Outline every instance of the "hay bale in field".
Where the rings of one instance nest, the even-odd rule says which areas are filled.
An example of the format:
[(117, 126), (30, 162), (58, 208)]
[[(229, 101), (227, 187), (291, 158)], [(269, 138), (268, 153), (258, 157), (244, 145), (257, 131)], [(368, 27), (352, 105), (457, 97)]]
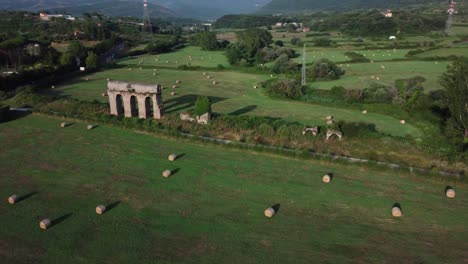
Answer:
[(368, 112), (367, 110), (363, 110), (362, 113), (363, 114), (365, 115), (369, 113)]
[(330, 183), (332, 179), (332, 174), (330, 173), (331, 174), (327, 174), (322, 177), (323, 184), (324, 183)]
[(175, 92), (171, 92), (171, 95), (174, 96), (178, 93)]
[(456, 194), (454, 189), (449, 186), (447, 186), (446, 189), (446, 197), (451, 198), (455, 198)]
[(50, 227), (52, 223), (51, 220), (47, 219), (42, 220), (39, 224), (40, 228), (45, 230), (49, 228)]
[(107, 93), (101, 93), (102, 98), (103, 97), (107, 97), (108, 96)]
[(329, 120), (333, 120), (333, 116), (327, 116), (326, 119)]
[(110, 80), (110, 78), (107, 78), (108, 83)]
[(89, 130), (90, 130), (94, 129), (94, 125), (90, 124), (87, 126), (88, 131)]
[(176, 84), (180, 84), (182, 82), (180, 80), (176, 80)]
[(156, 76), (156, 72), (155, 73), (154, 71), (153, 76)]
[(255, 85), (255, 86), (252, 87), (255, 89), (259, 88)]
[(171, 161), (175, 161), (177, 159), (177, 155), (176, 154), (172, 154), (168, 156), (168, 160)]
[(173, 90), (174, 89), (177, 88), (177, 85), (172, 85)]
[(406, 121), (404, 120), (400, 120), (400, 124), (404, 125), (405, 123), (406, 125)]
[(163, 177), (167, 178), (171, 176), (172, 174), (173, 173), (169, 170), (165, 170), (162, 174)]
[(206, 76), (208, 74), (205, 72), (202, 74)]
[(208, 76), (205, 78), (210, 79), (211, 79), (211, 76)]
[(380, 81), (380, 77), (376, 77), (376, 80)]
[(133, 70), (131, 69), (133, 68), (128, 68), (129, 71)]
[(264, 215), (269, 218), (273, 217), (274, 216), (276, 212), (274, 208), (270, 207), (271, 208), (267, 208), (264, 212)]
[(329, 120), (328, 119), (327, 124), (330, 125), (334, 124), (334, 121), (333, 120)]
[(105, 213), (106, 209), (107, 208), (103, 205), (98, 205), (100, 206), (97, 206), (95, 210), (97, 214), (101, 215), (101, 214)]
[(60, 126), (63, 128), (67, 127), (68, 125), (68, 123), (64, 122), (62, 122)]
[(392, 208), (392, 216), (395, 217), (400, 217), (402, 216), (402, 212), (401, 208), (399, 204), (395, 204)]
[(216, 85), (218, 83), (215, 81), (213, 81), (213, 85)]
[(17, 195), (12, 195), (8, 198), (8, 202), (11, 204), (15, 204), (16, 203), (18, 199)]

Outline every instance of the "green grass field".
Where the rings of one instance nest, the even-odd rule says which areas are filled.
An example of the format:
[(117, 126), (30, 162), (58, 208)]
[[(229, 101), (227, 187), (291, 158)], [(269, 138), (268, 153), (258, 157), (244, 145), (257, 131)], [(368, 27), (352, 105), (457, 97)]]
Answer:
[(460, 47), (458, 48), (445, 48), (433, 50), (428, 51), (417, 55), (417, 57), (423, 58), (436, 56), (447, 57), (453, 55), (463, 57), (468, 57), (468, 47)]
[[(369, 60), (374, 61), (387, 61), (395, 59), (404, 59), (409, 50), (407, 49), (385, 50), (359, 50), (355, 49), (349, 50), (341, 48), (339, 49), (329, 49), (323, 48), (309, 47), (306, 49), (307, 53), (306, 63), (312, 63), (317, 60), (324, 58), (336, 62), (343, 62), (348, 61), (351, 59), (344, 54), (349, 51), (358, 53), (366, 56)], [(300, 56), (294, 59), (297, 63), (302, 63), (302, 48), (294, 48)]]
[[(217, 67), (218, 65), (222, 65), (224, 67), (229, 67), (230, 65), (227, 60), (225, 56), (223, 51), (202, 51), (199, 47), (195, 47), (191, 46), (174, 52), (157, 55), (146, 55), (137, 57), (133, 59), (129, 59), (123, 60), (118, 64), (123, 65), (130, 65), (164, 67), (168, 67), (175, 68), (184, 65), (197, 66), (213, 68)], [(191, 55), (192, 60), (188, 59)]]
[[(134, 68), (130, 71), (126, 68), (103, 71), (89, 76), (90, 80), (85, 82), (86, 77), (58, 86), (53, 92), (62, 95), (83, 100), (99, 100), (106, 103), (107, 98), (101, 97), (101, 93), (105, 92), (107, 88), (107, 78), (134, 82), (159, 83), (165, 87), (163, 99), (168, 112), (188, 110), (193, 104), (196, 96), (201, 95), (213, 97), (213, 111), (224, 114), (228, 114), (245, 109), (249, 109), (245, 114), (257, 116), (267, 116), (277, 118), (283, 118), (290, 121), (298, 121), (308, 125), (325, 125), (326, 121), (325, 117), (332, 114), (336, 120), (355, 121), (374, 123), (379, 131), (398, 136), (410, 134), (416, 137), (420, 135), (420, 131), (416, 127), (409, 124), (402, 126), (397, 119), (385, 115), (373, 113), (362, 115), (360, 111), (305, 103), (297, 101), (271, 99), (259, 89), (253, 89), (254, 85), (269, 78), (269, 76), (230, 72), (206, 72), (213, 78), (209, 80), (199, 71), (183, 71), (172, 69), (158, 69), (158, 76), (153, 76), (153, 70)], [(168, 88), (175, 84), (176, 80), (183, 81), (177, 89)], [(173, 91), (177, 92), (176, 96), (169, 95)], [(214, 80), (220, 83), (213, 85)]]
[[(359, 166), (341, 165), (323, 161), (306, 161), (160, 138), (104, 125), (88, 132), (84, 123), (77, 123), (65, 128), (59, 128), (61, 120), (35, 116), (30, 116), (0, 125), (0, 196), (4, 200), (0, 205), (0, 258), (3, 263), (238, 263), (400, 263), (462, 263), (468, 261), (468, 200), (466, 183), (448, 178), (413, 176), (394, 171), (381, 171)], [(45, 218), (61, 220), (47, 231), (39, 229), (38, 222)], [(7, 204), (6, 198), (14, 193), (20, 196), (33, 193), (30, 197), (14, 205)], [(399, 219), (391, 218), (391, 207), (396, 202), (401, 203), (404, 216)], [(94, 211), (98, 204), (108, 205), (121, 202), (104, 215), (98, 216)], [(281, 209), (270, 219), (263, 216), (264, 209), (278, 203)], [(447, 184), (457, 189), (457, 198), (448, 200), (443, 194)], [(335, 177), (330, 185), (321, 183), (321, 176), (332, 171)], [(185, 155), (172, 164), (166, 159), (171, 152)], [(165, 169), (178, 170), (170, 179), (162, 178), (161, 173)]]
[[(343, 69), (347, 72), (341, 79), (334, 81), (315, 82), (308, 85), (311, 87), (321, 89), (330, 89), (335, 86), (342, 86), (347, 89), (360, 89), (368, 87), (371, 82), (375, 82), (393, 86), (395, 79), (408, 78), (419, 76), (426, 78), (426, 80), (423, 85), (426, 91), (430, 91), (440, 89), (442, 88), (439, 82), (439, 78), (446, 70), (449, 63), (445, 61), (441, 62), (436, 62), (430, 61), (426, 62), (422, 61), (401, 61), (397, 62), (381, 62), (369, 63), (347, 64), (343, 65)], [(372, 76), (377, 77), (381, 80), (372, 79)]]

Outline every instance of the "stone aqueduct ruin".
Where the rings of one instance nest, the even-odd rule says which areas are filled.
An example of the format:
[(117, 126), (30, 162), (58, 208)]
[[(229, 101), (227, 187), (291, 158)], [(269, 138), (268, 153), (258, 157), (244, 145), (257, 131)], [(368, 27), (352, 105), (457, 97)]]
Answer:
[(153, 117), (155, 119), (159, 119), (163, 116), (162, 85), (150, 85), (117, 81), (108, 81), (108, 88), (107, 92), (109, 99), (111, 115), (130, 117), (138, 117), (144, 119)]

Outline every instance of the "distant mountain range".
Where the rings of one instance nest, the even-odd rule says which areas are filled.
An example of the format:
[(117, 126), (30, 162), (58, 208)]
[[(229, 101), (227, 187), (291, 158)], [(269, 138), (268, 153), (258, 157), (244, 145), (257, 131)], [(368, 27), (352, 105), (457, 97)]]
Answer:
[(260, 9), (259, 13), (272, 14), (294, 12), (309, 10), (315, 11), (328, 10), (346, 10), (372, 8), (391, 8), (400, 7), (418, 4), (441, 3), (446, 2), (448, 5), (448, 1), (444, 0), (330, 0), (326, 1), (320, 0), (273, 0)]
[[(37, 12), (38, 11), (61, 12), (66, 12), (75, 15), (79, 15), (86, 12), (97, 12), (112, 16), (128, 16), (141, 17), (143, 14), (143, 0), (0, 0), (0, 9), (7, 10), (21, 10)], [(258, 10), (264, 5), (271, 1), (269, 0), (168, 0), (148, 0), (150, 12), (152, 17), (173, 17), (177, 16), (208, 20), (215, 19), (226, 14), (231, 14), (250, 13)]]

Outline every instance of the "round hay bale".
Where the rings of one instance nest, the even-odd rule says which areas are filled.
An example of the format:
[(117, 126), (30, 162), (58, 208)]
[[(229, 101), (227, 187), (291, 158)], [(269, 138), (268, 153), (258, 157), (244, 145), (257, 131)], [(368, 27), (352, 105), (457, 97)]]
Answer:
[(106, 207), (104, 205), (100, 205), (98, 206), (97, 206), (95, 210), (97, 214), (101, 215), (102, 214), (106, 211)]
[(110, 80), (110, 78), (107, 78), (108, 83)]
[(404, 125), (405, 123), (406, 125), (406, 121), (404, 120), (400, 120), (400, 124)]
[(207, 76), (207, 79), (211, 79), (211, 76)]
[(446, 197), (451, 198), (455, 198), (456, 194), (454, 189), (450, 188), (447, 188), (446, 193)]
[(329, 120), (328, 119), (327, 124), (330, 125), (334, 124), (334, 121), (333, 120)]
[(63, 128), (67, 127), (68, 125), (66, 122), (62, 122), (60, 126)]
[(273, 217), (274, 216), (276, 212), (275, 209), (270, 207), (271, 208), (267, 208), (264, 212), (264, 215), (269, 218)]
[(331, 181), (331, 176), (327, 174), (328, 175), (324, 175), (322, 178), (323, 183), (330, 183)]
[(400, 208), (396, 206), (395, 205), (392, 209), (392, 216), (395, 217), (400, 217), (402, 216), (402, 212)]
[(171, 95), (174, 96), (177, 94), (175, 92), (171, 92)]
[(50, 227), (52, 223), (51, 220), (47, 219), (42, 220), (39, 224), (40, 228), (45, 230), (49, 228)]
[(213, 81), (213, 85), (216, 85), (218, 83), (215, 81)]
[(156, 72), (155, 73), (154, 71), (153, 76), (156, 76)]
[(174, 89), (177, 88), (177, 85), (172, 85), (173, 90)]
[(208, 74), (205, 72), (202, 74), (206, 76)]
[(106, 97), (107, 95), (107, 93), (102, 93), (101, 95), (102, 97)]
[(367, 110), (363, 110), (362, 113), (363, 114), (365, 115), (369, 113), (368, 112)]
[(89, 130), (90, 130), (94, 129), (94, 125), (90, 124), (87, 126), (88, 131)]
[(326, 119), (329, 120), (333, 120), (333, 116), (327, 116)]
[(165, 170), (162, 174), (163, 177), (167, 178), (171, 176), (172, 174), (173, 173), (169, 170)]
[(254, 90), (255, 89), (259, 88), (257, 86), (253, 86)]
[(171, 161), (175, 161), (177, 159), (177, 155), (176, 154), (172, 154), (168, 156), (168, 160)]
[(133, 69), (131, 68), (127, 69), (130, 71)]
[(176, 80), (176, 84), (180, 84), (182, 82), (180, 80)]
[(15, 204), (18, 198), (17, 199), (17, 195), (13, 195), (9, 197), (8, 200), (9, 204)]

